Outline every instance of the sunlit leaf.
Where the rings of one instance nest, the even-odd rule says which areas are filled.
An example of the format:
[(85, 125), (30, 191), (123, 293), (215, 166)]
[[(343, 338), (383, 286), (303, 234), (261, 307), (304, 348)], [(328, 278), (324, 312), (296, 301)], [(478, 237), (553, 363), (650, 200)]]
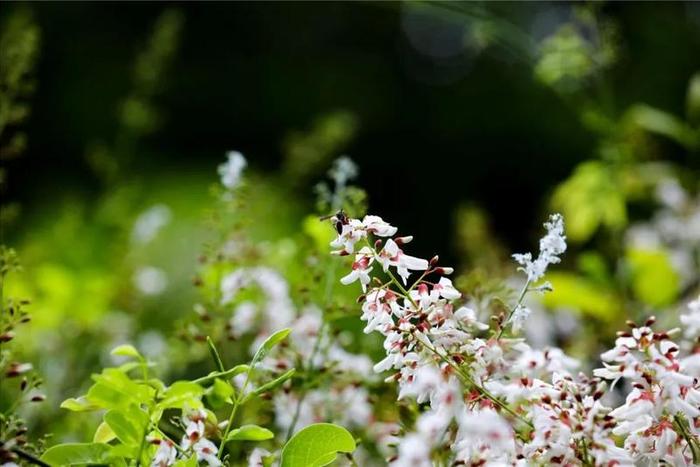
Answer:
[(114, 432), (106, 422), (102, 422), (98, 427), (94, 435), (93, 440), (94, 443), (107, 443), (116, 438), (116, 434)]
[(162, 400), (158, 402), (158, 407), (163, 408), (182, 408), (186, 406), (193, 408), (201, 406), (200, 398), (204, 393), (204, 388), (197, 383), (186, 381), (178, 381), (173, 384), (167, 389), (163, 395)]
[(137, 407), (132, 405), (126, 409), (120, 410), (110, 410), (104, 415), (104, 420), (114, 432), (121, 442), (127, 445), (136, 445), (140, 444), (143, 434), (148, 423), (148, 415)]
[(632, 291), (638, 299), (652, 306), (663, 306), (673, 303), (680, 291), (680, 278), (673, 267), (667, 254), (663, 251), (632, 249), (626, 252), (626, 259), (630, 269), (630, 278)]
[(227, 435), (226, 441), (261, 441), (274, 438), (274, 434), (268, 429), (254, 425), (244, 425), (233, 430)]
[(291, 331), (291, 329), (285, 328), (274, 333), (267, 338), (261, 345), (256, 352), (253, 358), (252, 363), (252, 367), (256, 363), (262, 360), (269, 352), (273, 348), (287, 337)]
[(136, 348), (129, 344), (126, 344), (115, 347), (111, 352), (111, 355), (131, 357), (139, 359), (143, 358)]
[(62, 402), (60, 406), (61, 408), (77, 412), (98, 410), (100, 406), (92, 403), (84, 396), (77, 398), (69, 398)]
[(356, 447), (353, 436), (345, 429), (336, 425), (325, 423), (320, 423), (308, 426), (295, 434), (283, 448), (281, 462), (281, 467), (321, 467), (329, 464), (335, 460), (338, 452), (352, 453)]
[(611, 168), (598, 161), (590, 161), (579, 165), (571, 176), (556, 189), (552, 199), (552, 207), (562, 213), (567, 222), (566, 233), (569, 240), (576, 242), (582, 242), (589, 239), (602, 225), (616, 231), (627, 225), (627, 212), (625, 195)]
[(51, 447), (45, 452), (41, 458), (45, 462), (54, 466), (91, 465), (99, 464), (104, 465), (110, 463), (111, 446), (100, 443), (69, 443)]
[(211, 387), (207, 391), (207, 399), (210, 405), (215, 409), (223, 407), (227, 403), (232, 403), (231, 397), (233, 396), (234, 392), (233, 387), (228, 383), (220, 379), (216, 379)]

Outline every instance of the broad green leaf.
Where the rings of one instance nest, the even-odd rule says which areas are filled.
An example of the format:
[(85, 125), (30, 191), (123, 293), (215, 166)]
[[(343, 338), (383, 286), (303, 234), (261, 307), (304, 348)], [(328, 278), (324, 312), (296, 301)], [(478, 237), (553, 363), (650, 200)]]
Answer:
[(117, 369), (111, 368), (103, 370), (102, 374), (93, 375), (93, 379), (97, 382), (88, 391), (87, 398), (90, 402), (99, 405), (104, 408), (113, 408), (126, 407), (131, 404), (138, 404), (151, 401), (155, 394), (155, 390), (148, 386), (134, 382), (126, 375)]
[(60, 406), (61, 408), (77, 412), (88, 411), (92, 411), (97, 410), (101, 408), (100, 406), (92, 403), (84, 396), (81, 396), (77, 398), (69, 398), (62, 402)]
[(291, 331), (289, 328), (285, 328), (274, 333), (267, 338), (258, 349), (255, 354), (252, 361), (252, 367), (256, 363), (260, 361), (268, 354), (271, 349), (282, 341), (288, 336)]
[(353, 436), (345, 429), (336, 425), (325, 423), (320, 423), (308, 426), (295, 434), (283, 448), (281, 459), (281, 467), (321, 467), (329, 464), (335, 460), (339, 451), (349, 453), (354, 451), (356, 446)]
[(250, 393), (243, 399), (243, 403), (247, 402), (251, 397), (265, 393), (270, 391), (278, 387), (295, 374), (295, 369), (291, 369), (289, 370), (273, 380), (260, 386)]
[(234, 393), (233, 387), (229, 384), (221, 379), (216, 379), (211, 387), (207, 391), (207, 400), (212, 407), (216, 409), (223, 407), (227, 403), (232, 403), (232, 397)]
[(126, 409), (114, 409), (107, 412), (104, 417), (105, 421), (124, 445), (138, 445), (141, 441), (146, 427), (148, 423), (148, 415), (140, 409), (133, 405)]
[(93, 440), (94, 443), (107, 443), (116, 438), (116, 434), (114, 432), (106, 422), (102, 422), (98, 427), (94, 435)]
[(92, 465), (99, 464), (103, 465), (110, 464), (111, 447), (109, 445), (100, 443), (69, 443), (55, 446), (49, 449), (42, 455), (41, 460), (53, 466)]
[(268, 429), (254, 425), (244, 425), (231, 431), (228, 435), (226, 441), (261, 441), (274, 438), (274, 434)]
[(573, 273), (553, 272), (548, 272), (547, 277), (555, 291), (544, 295), (543, 300), (544, 304), (551, 308), (569, 308), (608, 322), (613, 321), (620, 316), (624, 309), (619, 297), (612, 291), (595, 282)]
[(111, 352), (111, 355), (120, 356), (130, 357), (139, 359), (143, 359), (143, 358), (136, 348), (129, 344), (126, 344), (115, 347)]
[(680, 278), (672, 265), (668, 256), (664, 251), (652, 250), (631, 249), (626, 252), (626, 259), (630, 269), (630, 276), (632, 291), (638, 299), (652, 306), (664, 306), (674, 302), (680, 291)]
[(196, 408), (201, 407), (201, 397), (204, 393), (204, 388), (197, 383), (186, 381), (177, 381), (168, 388), (163, 395), (162, 399), (158, 404), (158, 408), (182, 408), (185, 406), (192, 408)]

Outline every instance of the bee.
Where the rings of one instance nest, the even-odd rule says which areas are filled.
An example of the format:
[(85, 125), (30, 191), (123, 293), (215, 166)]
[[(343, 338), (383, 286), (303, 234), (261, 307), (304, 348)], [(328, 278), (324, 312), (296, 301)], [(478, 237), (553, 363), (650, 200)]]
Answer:
[(349, 220), (346, 214), (345, 214), (341, 208), (337, 213), (324, 216), (320, 217), (321, 222), (322, 221), (330, 219), (334, 225), (334, 226), (339, 236), (342, 232), (343, 225), (348, 224)]

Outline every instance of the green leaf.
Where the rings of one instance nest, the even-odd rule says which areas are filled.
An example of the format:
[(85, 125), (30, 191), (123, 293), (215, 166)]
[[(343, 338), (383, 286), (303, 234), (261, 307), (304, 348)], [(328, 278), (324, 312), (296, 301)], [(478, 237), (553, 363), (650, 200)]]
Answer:
[(55, 446), (47, 450), (40, 459), (53, 466), (67, 466), (92, 464), (105, 465), (110, 463), (111, 446), (100, 443), (69, 443)]
[(158, 404), (158, 408), (182, 408), (185, 406), (192, 408), (196, 408), (201, 407), (201, 397), (204, 393), (204, 388), (198, 384), (188, 381), (179, 381), (172, 384), (164, 393), (162, 399)]
[(271, 439), (275, 436), (270, 430), (256, 425), (244, 425), (231, 431), (228, 435), (226, 441), (261, 441)]
[(627, 111), (625, 115), (625, 119), (635, 125), (649, 132), (658, 134), (667, 137), (684, 146), (690, 149), (697, 147), (700, 140), (700, 134), (682, 120), (674, 115), (649, 106), (640, 104), (634, 106)]
[(283, 448), (281, 460), (281, 467), (321, 467), (329, 464), (335, 460), (339, 451), (349, 453), (355, 450), (356, 446), (353, 436), (345, 429), (336, 425), (325, 423), (320, 423), (308, 426), (295, 434)]
[(148, 416), (144, 411), (133, 405), (124, 410), (110, 410), (104, 415), (104, 420), (113, 431), (121, 442), (126, 445), (139, 445), (142, 439), (146, 427), (148, 423)]
[(207, 400), (212, 407), (216, 409), (223, 407), (227, 403), (232, 403), (232, 397), (234, 393), (233, 387), (231, 385), (220, 379), (216, 379), (211, 387), (207, 391)]
[(651, 250), (631, 249), (626, 252), (626, 259), (630, 269), (630, 276), (632, 291), (638, 299), (652, 306), (658, 307), (668, 305), (674, 302), (680, 293), (680, 278), (671, 263), (666, 252), (659, 250)]
[(285, 328), (274, 333), (267, 338), (258, 349), (255, 354), (253, 358), (251, 366), (255, 366), (256, 363), (260, 361), (268, 354), (271, 349), (282, 341), (288, 336), (291, 331), (289, 328)]
[(114, 408), (127, 407), (131, 404), (137, 404), (149, 402), (153, 399), (155, 393), (154, 389), (148, 386), (134, 382), (126, 375), (117, 369), (111, 368), (103, 370), (102, 374), (93, 375), (93, 379), (97, 382), (89, 390), (87, 396), (88, 401), (106, 409)]
[(115, 347), (111, 352), (111, 355), (120, 356), (130, 357), (139, 359), (143, 359), (143, 358), (136, 348), (129, 344), (126, 344)]
[(93, 440), (94, 443), (107, 443), (116, 438), (116, 434), (114, 432), (106, 422), (102, 422), (98, 427), (94, 435)]
[(243, 399), (242, 403), (244, 403), (254, 396), (259, 395), (272, 390), (278, 387), (295, 374), (295, 369), (291, 369), (286, 372), (273, 380), (260, 386), (250, 393)]
[(77, 398), (71, 398), (67, 399), (61, 403), (60, 407), (64, 409), (70, 410), (75, 412), (92, 411), (97, 410), (101, 408), (100, 406), (92, 403), (84, 396), (81, 396)]

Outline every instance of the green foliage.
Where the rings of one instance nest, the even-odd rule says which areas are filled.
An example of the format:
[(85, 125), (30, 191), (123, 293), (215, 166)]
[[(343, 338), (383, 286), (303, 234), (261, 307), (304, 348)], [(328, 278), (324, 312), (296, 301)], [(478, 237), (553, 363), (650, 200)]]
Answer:
[[(219, 409), (228, 404), (233, 405), (225, 433), (220, 434), (214, 413), (206, 409), (206, 423), (211, 423), (220, 435), (220, 451), (228, 441), (265, 441), (275, 437), (272, 432), (260, 426), (247, 424), (230, 430), (237, 409), (251, 398), (244, 396), (245, 387), (233, 400), (236, 392), (230, 380), (236, 375), (246, 373), (249, 381), (253, 367), (264, 358), (267, 353), (286, 338), (290, 330), (284, 329), (273, 334), (260, 346), (250, 365), (239, 365), (229, 370), (219, 371), (193, 381), (177, 381), (168, 386), (158, 379), (149, 376), (150, 364), (135, 347), (127, 344), (116, 347), (111, 354), (134, 359), (118, 368), (108, 368), (93, 377), (94, 382), (85, 396), (64, 401), (62, 408), (77, 412), (104, 410), (103, 421), (97, 428), (90, 444), (63, 444), (52, 447), (44, 455), (44, 461), (58, 465), (103, 464), (126, 465), (134, 461), (141, 464), (153, 458), (156, 448), (145, 440), (156, 439), (163, 443), (171, 442), (163, 430), (168, 421), (163, 414), (173, 410), (181, 410), (183, 415), (193, 410), (205, 408), (204, 396), (213, 409)], [(250, 395), (258, 395), (279, 385), (293, 374), (292, 370), (260, 386)], [(196, 457), (191, 448), (179, 448), (180, 465), (188, 465)], [(218, 352), (212, 345), (212, 353), (222, 365)], [(209, 389), (203, 386), (211, 383)]]
[(590, 81), (615, 62), (618, 54), (617, 49), (616, 28), (611, 22), (599, 20), (595, 5), (585, 5), (575, 8), (575, 18), (570, 22), (564, 24), (551, 35), (544, 40), (540, 46), (538, 61), (534, 67), (535, 76), (544, 83), (561, 92), (568, 93), (573, 93), (590, 86)]
[(349, 432), (340, 426), (326, 423), (320, 423), (306, 427), (295, 434), (284, 447), (281, 457), (281, 467), (320, 467), (328, 465), (336, 459), (338, 453), (352, 453), (356, 448), (355, 440)]
[(547, 277), (552, 284), (555, 292), (546, 294), (543, 298), (543, 303), (549, 308), (563, 308), (577, 310), (586, 315), (607, 322), (614, 322), (624, 315), (624, 306), (614, 290), (607, 286), (580, 275), (564, 272), (550, 272)]
[(616, 173), (608, 166), (598, 161), (589, 161), (578, 166), (572, 176), (558, 187), (553, 196), (552, 201), (553, 208), (560, 211), (567, 220), (567, 237), (574, 242), (583, 242), (587, 240), (602, 226), (615, 230), (623, 228), (627, 222), (626, 200), (621, 186), (616, 177)]
[(672, 304), (677, 300), (680, 292), (680, 278), (671, 263), (668, 255), (665, 251), (652, 250), (630, 249), (626, 252), (625, 259), (629, 269), (629, 279), (634, 296), (642, 302), (655, 307), (660, 307)]
[(0, 160), (18, 156), (24, 149), (26, 145), (26, 135), (15, 128), (26, 120), (29, 114), (29, 106), (25, 100), (33, 94), (34, 86), (32, 76), (39, 51), (41, 36), (40, 30), (30, 10), (24, 6), (16, 9), (5, 19), (2, 25), (2, 32), (0, 36)]

